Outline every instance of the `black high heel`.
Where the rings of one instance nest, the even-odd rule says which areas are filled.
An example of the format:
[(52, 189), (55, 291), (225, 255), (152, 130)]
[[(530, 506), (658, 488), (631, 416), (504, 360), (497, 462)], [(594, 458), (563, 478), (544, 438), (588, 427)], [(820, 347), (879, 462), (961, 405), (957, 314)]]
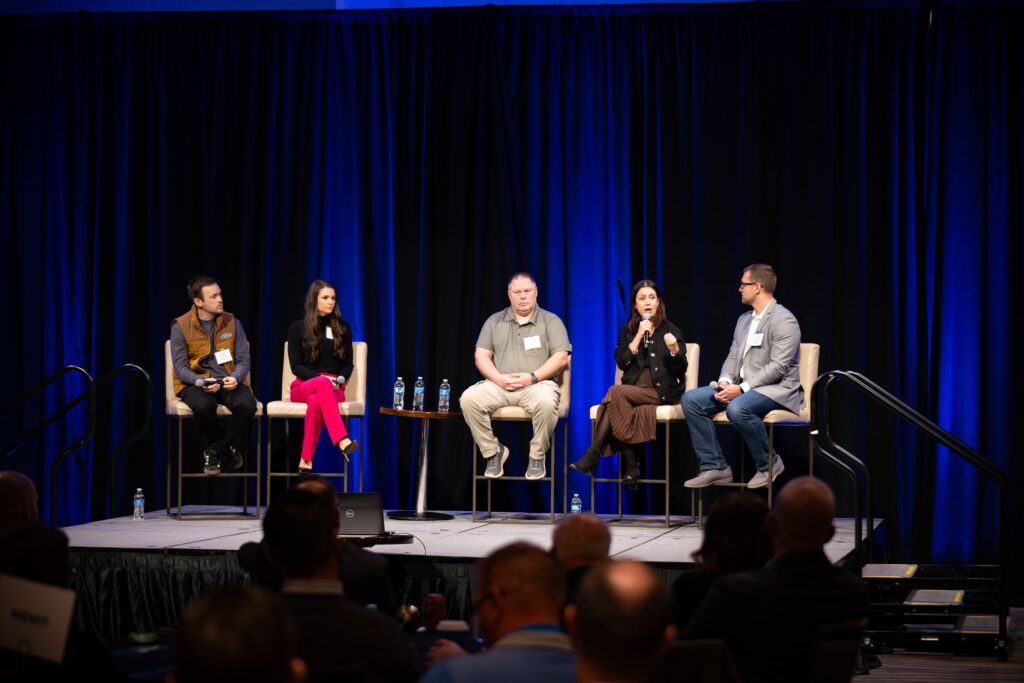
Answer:
[(621, 454), (622, 462), (622, 483), (631, 490), (636, 490), (638, 486), (637, 482), (640, 477), (640, 468), (633, 449), (624, 449)]
[(591, 476), (597, 468), (600, 462), (600, 454), (594, 448), (587, 448), (581, 458), (575, 462), (570, 463), (569, 467), (578, 472)]

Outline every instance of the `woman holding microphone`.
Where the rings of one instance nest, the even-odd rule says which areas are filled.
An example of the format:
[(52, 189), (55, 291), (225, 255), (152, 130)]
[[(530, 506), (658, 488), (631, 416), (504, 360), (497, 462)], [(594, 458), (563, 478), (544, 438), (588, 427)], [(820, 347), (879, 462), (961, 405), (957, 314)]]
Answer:
[(684, 338), (681, 331), (667, 319), (666, 306), (656, 282), (644, 278), (635, 284), (631, 292), (632, 309), (629, 321), (621, 329), (614, 355), (617, 366), (622, 372), (621, 383), (609, 388), (598, 410), (592, 442), (580, 459), (569, 466), (573, 469), (592, 476), (602, 456), (618, 451), (622, 453), (622, 482), (634, 489), (640, 472), (633, 446), (653, 440), (656, 435), (656, 409), (658, 404), (676, 404), (684, 388), (684, 377), (687, 367)]

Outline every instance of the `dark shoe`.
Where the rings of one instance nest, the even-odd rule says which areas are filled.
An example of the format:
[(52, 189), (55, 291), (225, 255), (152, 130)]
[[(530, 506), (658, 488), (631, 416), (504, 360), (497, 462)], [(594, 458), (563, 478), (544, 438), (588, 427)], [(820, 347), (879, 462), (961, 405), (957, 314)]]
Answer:
[(600, 454), (597, 450), (588, 447), (584, 452), (580, 459), (570, 464), (569, 468), (592, 477), (600, 462)]
[(337, 446), (339, 450), (345, 458), (347, 462), (350, 455), (356, 451), (360, 447), (357, 441), (349, 439), (347, 445), (343, 447), (340, 441)]
[(220, 459), (216, 453), (208, 448), (204, 452), (204, 474), (211, 476), (215, 476), (221, 474), (221, 468)]
[(640, 477), (640, 469), (634, 451), (628, 449), (622, 451), (621, 455), (622, 477), (621, 481), (624, 485), (632, 490), (637, 490), (637, 482)]
[(308, 464), (303, 460), (300, 459), (300, 462), (297, 468), (297, 473), (300, 475), (304, 475), (312, 473), (312, 464), (310, 461)]
[(221, 455), (221, 467), (232, 471), (237, 470), (242, 466), (243, 462), (242, 454), (233, 446), (228, 446), (226, 450)]

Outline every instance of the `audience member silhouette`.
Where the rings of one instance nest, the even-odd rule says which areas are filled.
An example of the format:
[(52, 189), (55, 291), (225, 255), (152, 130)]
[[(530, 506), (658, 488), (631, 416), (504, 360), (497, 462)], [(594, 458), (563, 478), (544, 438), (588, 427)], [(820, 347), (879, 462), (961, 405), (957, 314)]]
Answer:
[(673, 585), (674, 621), (680, 629), (684, 629), (716, 580), (722, 576), (762, 567), (772, 556), (772, 541), (767, 529), (766, 520), (769, 510), (762, 497), (743, 491), (720, 496), (710, 507), (705, 525), (702, 546), (692, 554), (697, 568), (682, 573)]
[(9, 529), (23, 524), (37, 522), (39, 518), (38, 499), (38, 493), (31, 479), (20, 472), (12, 470), (0, 471), (0, 534)]
[(565, 621), (578, 656), (579, 682), (637, 682), (646, 680), (653, 663), (676, 637), (676, 627), (672, 622), (668, 587), (647, 565), (637, 562), (608, 562), (595, 567), (582, 579), (575, 604), (566, 606)]
[(230, 681), (273, 683), (301, 683), (307, 679), (307, 670), (303, 661), (297, 657), (296, 631), (293, 619), (279, 599), (261, 587), (235, 586), (207, 593), (188, 605), (183, 612), (180, 628), (176, 635), (173, 650), (175, 673), (168, 676), (169, 683), (223, 683)]
[(478, 564), (474, 605), (479, 631), (488, 650), (482, 653), (451, 658), (435, 663), (422, 680), (426, 683), (457, 683), (479, 681), (490, 683), (519, 683), (533, 680), (548, 683), (570, 683), (576, 678), (576, 658), (569, 639), (559, 628), (560, 610), (564, 601), (564, 577), (550, 554), (531, 544), (513, 543), (499, 549)]
[(564, 517), (555, 527), (552, 536), (552, 554), (565, 573), (566, 583), (566, 603), (573, 603), (579, 583), (590, 568), (608, 559), (611, 537), (607, 524), (595, 515), (589, 514), (576, 514)]
[[(374, 605), (382, 613), (398, 620), (398, 612), (391, 580), (390, 564), (386, 558), (349, 541), (338, 539), (337, 546), (339, 574), (346, 596), (355, 603), (365, 606)], [(270, 560), (265, 539), (259, 543), (251, 542), (243, 544), (238, 551), (238, 565), (246, 571), (254, 582), (274, 592), (279, 592), (283, 582), (282, 574)], [(335, 537), (339, 524), (339, 515), (336, 503), (336, 489), (328, 480), (319, 475), (302, 476), (295, 488), (326, 497), (335, 505)]]
[(831, 490), (822, 481), (809, 477), (799, 477), (789, 482), (780, 492), (766, 523), (774, 543), (774, 557), (762, 568), (726, 576), (717, 580), (684, 632), (685, 638), (721, 638), (725, 640), (741, 677), (747, 683), (807, 681), (821, 626), (867, 617), (868, 599), (866, 587), (857, 577), (830, 563), (823, 549), (834, 533), (835, 500)]
[(343, 585), (338, 579), (337, 526), (336, 508), (333, 498), (299, 489), (292, 489), (274, 499), (264, 519), (264, 535), (271, 559), (283, 575), (282, 598), (296, 620), (299, 636), (299, 654), (306, 662), (313, 677), (328, 671), (347, 672), (350, 678), (359, 676), (368, 681), (414, 681), (418, 675), (418, 669), (407, 637), (394, 621), (376, 611), (359, 606), (344, 596)]
[[(57, 683), (65, 681), (106, 683), (125, 680), (102, 642), (94, 636), (79, 629), (72, 624), (67, 635), (62, 664), (56, 664), (8, 650), (0, 649), (0, 679), (6, 683), (44, 681)], [(0, 573), (63, 589), (69, 589), (71, 573), (68, 540), (62, 531), (32, 522), (24, 522), (8, 529), (0, 535)], [(33, 495), (35, 490), (31, 482), (26, 479)]]

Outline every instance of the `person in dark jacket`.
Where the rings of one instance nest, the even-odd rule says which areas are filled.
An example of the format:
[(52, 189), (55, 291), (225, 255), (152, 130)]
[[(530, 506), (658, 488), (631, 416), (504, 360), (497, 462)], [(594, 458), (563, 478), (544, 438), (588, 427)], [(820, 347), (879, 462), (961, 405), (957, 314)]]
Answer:
[(773, 557), (763, 568), (735, 573), (718, 579), (684, 630), (683, 639), (719, 638), (724, 640), (744, 683), (810, 683), (810, 667), (823, 627), (858, 620), (865, 624), (869, 606), (868, 590), (859, 577), (831, 563), (823, 549), (834, 533), (835, 500), (831, 489), (819, 480), (804, 475), (792, 480), (782, 488), (767, 519), (767, 528), (773, 540)]
[(590, 475), (596, 470), (601, 456), (616, 452), (622, 452), (623, 483), (634, 487), (641, 472), (632, 446), (654, 440), (656, 433), (656, 409), (659, 404), (674, 404), (684, 391), (684, 377), (687, 367), (684, 338), (680, 329), (668, 321), (665, 303), (658, 284), (645, 278), (634, 285), (631, 295), (633, 306), (630, 318), (620, 332), (614, 356), (617, 366), (622, 372), (621, 383), (609, 388), (598, 410), (593, 440), (580, 459), (570, 465), (574, 470)]
[(338, 410), (338, 404), (345, 401), (345, 384), (353, 369), (353, 353), (351, 328), (341, 317), (337, 307), (336, 289), (329, 282), (317, 279), (308, 288), (305, 299), (305, 314), (303, 319), (293, 322), (289, 328), (288, 341), (289, 362), (296, 377), (290, 388), (291, 400), (307, 404), (299, 473), (311, 472), (313, 454), (322, 429), (326, 426), (331, 440), (346, 458), (358, 448), (358, 443), (350, 439)]
[(753, 493), (743, 491), (719, 496), (709, 508), (701, 547), (692, 554), (696, 567), (682, 573), (672, 585), (674, 620), (681, 632), (687, 625), (715, 582), (721, 577), (762, 567), (772, 556), (772, 540), (767, 528), (766, 521), (769, 510), (763, 498)]

